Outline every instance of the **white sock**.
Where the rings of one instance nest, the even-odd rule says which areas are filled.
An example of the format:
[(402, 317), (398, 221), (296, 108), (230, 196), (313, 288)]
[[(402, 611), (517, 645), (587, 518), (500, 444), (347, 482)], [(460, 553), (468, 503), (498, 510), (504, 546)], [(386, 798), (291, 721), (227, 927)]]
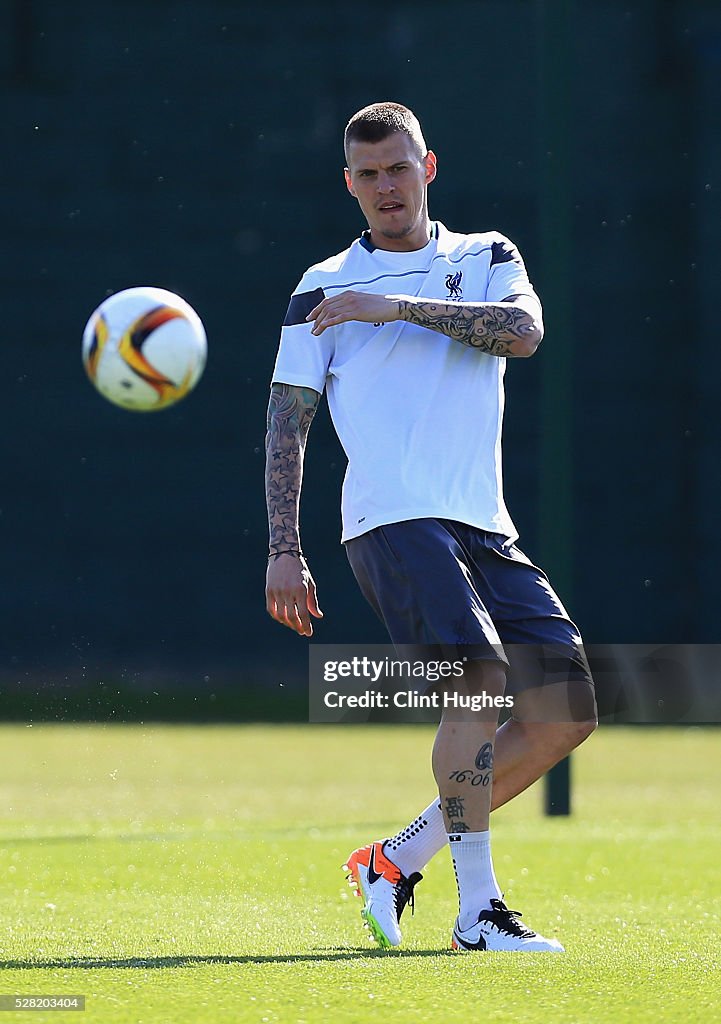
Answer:
[(489, 831), (471, 833), (450, 833), (448, 838), (459, 894), (459, 928), (463, 931), (476, 923), (480, 911), (491, 907), (490, 899), (503, 899), (495, 876), (491, 855)]
[(438, 797), (409, 824), (393, 837), (384, 842), (383, 850), (406, 877), (414, 872), (421, 871), (432, 858), (447, 844), (448, 838)]

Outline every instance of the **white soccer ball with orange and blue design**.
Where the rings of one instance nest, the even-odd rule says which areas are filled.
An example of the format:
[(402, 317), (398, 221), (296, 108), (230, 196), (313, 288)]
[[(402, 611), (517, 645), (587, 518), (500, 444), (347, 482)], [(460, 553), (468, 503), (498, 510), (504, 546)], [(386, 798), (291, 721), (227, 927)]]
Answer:
[(204, 370), (207, 354), (206, 334), (199, 316), (187, 302), (172, 292), (157, 287), (135, 287), (110, 295), (91, 315), (83, 334), (82, 351), (83, 364), (89, 378), (98, 391), (111, 402), (127, 410), (147, 412), (169, 407), (187, 395), (197, 384)]

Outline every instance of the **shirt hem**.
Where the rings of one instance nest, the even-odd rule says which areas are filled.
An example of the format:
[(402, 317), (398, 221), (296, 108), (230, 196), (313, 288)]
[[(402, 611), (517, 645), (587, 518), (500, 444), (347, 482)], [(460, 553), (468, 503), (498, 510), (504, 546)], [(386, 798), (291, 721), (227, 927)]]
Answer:
[(509, 517), (505, 524), (490, 523), (486, 520), (470, 516), (464, 513), (459, 514), (458, 510), (433, 508), (420, 511), (391, 513), (365, 520), (352, 529), (344, 526), (341, 538), (342, 544), (359, 537), (379, 527), (396, 523), (428, 518), (448, 519), (480, 529), (486, 532), (499, 534), (514, 542), (518, 539), (518, 533)]

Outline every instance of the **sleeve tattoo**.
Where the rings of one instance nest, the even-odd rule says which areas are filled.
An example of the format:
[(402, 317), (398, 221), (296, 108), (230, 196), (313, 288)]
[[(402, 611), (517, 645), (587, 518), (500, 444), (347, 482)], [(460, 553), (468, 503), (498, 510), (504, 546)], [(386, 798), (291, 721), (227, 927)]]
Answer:
[(274, 383), (271, 388), (267, 419), (266, 450), (266, 498), (269, 527), (269, 548), (271, 556), (288, 551), (300, 552), (299, 517), (299, 506), (306, 438), (321, 395), (310, 388)]
[(444, 334), (453, 340), (491, 355), (499, 357), (521, 357), (531, 355), (542, 339), (543, 329), (539, 311), (534, 314), (535, 300), (519, 295), (512, 295), (497, 303), (450, 303), (402, 298), (398, 299), (400, 319)]

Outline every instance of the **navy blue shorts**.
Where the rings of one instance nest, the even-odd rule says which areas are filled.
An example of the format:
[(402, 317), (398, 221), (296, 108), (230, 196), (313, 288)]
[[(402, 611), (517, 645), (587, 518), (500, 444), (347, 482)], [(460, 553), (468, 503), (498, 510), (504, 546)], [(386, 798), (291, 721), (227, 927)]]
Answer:
[(456, 652), (470, 658), (494, 659), (508, 665), (506, 693), (512, 694), (562, 680), (583, 682), (592, 695), (593, 682), (579, 633), (542, 570), (533, 565), (524, 553), (506, 538), (453, 520), (425, 518), (384, 525), (345, 543), (347, 556), (362, 592), (385, 625), (394, 646), (441, 646), (445, 657)]

